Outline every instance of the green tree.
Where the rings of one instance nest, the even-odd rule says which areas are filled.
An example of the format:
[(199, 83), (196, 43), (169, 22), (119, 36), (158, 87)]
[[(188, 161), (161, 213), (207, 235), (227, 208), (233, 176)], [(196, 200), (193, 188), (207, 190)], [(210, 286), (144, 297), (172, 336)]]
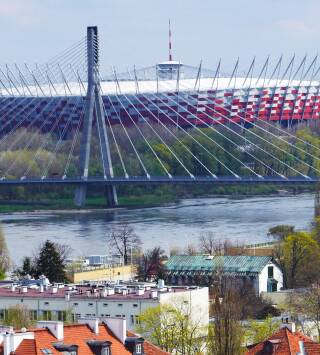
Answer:
[(139, 317), (140, 323), (137, 327), (137, 331), (152, 342), (164, 350), (173, 353), (183, 355), (192, 355), (199, 354), (204, 344), (204, 339), (203, 339), (205, 332), (199, 321), (192, 319), (190, 313), (190, 306), (182, 299), (175, 304), (165, 304), (160, 306), (147, 308)]
[(279, 329), (280, 323), (279, 321), (274, 321), (271, 316), (268, 316), (267, 318), (261, 321), (254, 320), (250, 321), (248, 328), (247, 334), (246, 335), (250, 340), (253, 344), (255, 344), (263, 341), (268, 338)]
[(22, 267), (15, 270), (15, 273), (20, 276), (23, 276), (30, 275), (33, 277), (35, 277), (36, 273), (35, 267), (33, 262), (31, 258), (29, 257), (24, 257), (22, 263)]
[(276, 238), (280, 240), (282, 240), (286, 237), (294, 233), (295, 231), (295, 227), (291, 225), (277, 225), (277, 226), (270, 228), (268, 232), (268, 235)]
[(65, 266), (61, 257), (56, 247), (55, 243), (48, 240), (42, 245), (39, 255), (36, 258), (36, 275), (39, 276), (43, 274), (52, 282), (64, 282), (66, 279), (65, 270)]
[[(314, 240), (310, 234), (306, 232), (297, 232), (286, 237), (282, 243), (281, 243), (276, 251), (276, 255), (282, 269), (284, 276), (284, 286), (287, 288), (294, 288), (297, 286), (304, 286), (311, 283), (318, 274), (320, 266), (320, 251), (318, 243)], [(308, 267), (311, 259), (313, 262), (312, 270)], [(308, 270), (308, 273), (304, 272)]]
[(31, 323), (30, 313), (29, 309), (26, 306), (18, 304), (14, 306), (9, 308), (5, 311), (5, 317), (4, 324), (7, 325), (12, 326), (16, 329), (20, 329), (23, 327), (27, 328), (30, 327)]

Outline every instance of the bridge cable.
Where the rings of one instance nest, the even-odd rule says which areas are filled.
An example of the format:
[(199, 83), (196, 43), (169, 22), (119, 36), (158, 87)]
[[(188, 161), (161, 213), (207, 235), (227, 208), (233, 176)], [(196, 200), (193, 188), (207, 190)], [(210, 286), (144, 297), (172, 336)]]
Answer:
[[(237, 161), (247, 169), (249, 170), (259, 178), (263, 178), (262, 176), (249, 167), (238, 158), (235, 156), (224, 147), (218, 143), (211, 137), (209, 136), (198, 127), (182, 115), (172, 107), (167, 104), (162, 100), (158, 97), (157, 98), (157, 99), (171, 110), (175, 112), (177, 114), (189, 125), (190, 125), (201, 134), (211, 141), (221, 149), (227, 154)], [(279, 173), (258, 158), (254, 156), (249, 152), (248, 151), (248, 155), (252, 156), (253, 158), (275, 173), (281, 176)], [(217, 130), (214, 129), (215, 133), (219, 134), (221, 136), (229, 142), (238, 147), (237, 143), (236, 143)], [(169, 116), (165, 116), (168, 117), (174, 124), (175, 122)], [(219, 160), (218, 160), (220, 164), (225, 165)], [(189, 136), (195, 140), (192, 136), (188, 133)], [(153, 101), (148, 101), (154, 105)], [(187, 132), (188, 131), (184, 130), (180, 125), (180, 129), (182, 129)], [(209, 153), (211, 155), (213, 155), (210, 151)], [(202, 144), (200, 143), (197, 141), (198, 144)], [(214, 155), (213, 157), (217, 159)], [(232, 173), (234, 174), (232, 175), (238, 175), (236, 174)], [(168, 96), (163, 95), (166, 97)], [(202, 148), (206, 149), (205, 147)], [(182, 107), (184, 106), (179, 106)], [(229, 170), (227, 167), (226, 168)]]
[[(281, 163), (281, 164), (286, 166), (300, 175), (307, 179), (311, 179), (308, 176), (302, 173), (278, 158), (271, 153), (265, 150), (258, 145), (254, 143), (247, 138), (246, 138), (250, 143), (251, 144), (271, 157)], [(221, 125), (230, 131), (242, 138), (244, 137), (240, 134), (236, 132), (229, 127), (223, 123), (219, 121), (213, 121), (212, 117), (206, 113), (204, 111), (204, 114), (212, 120), (212, 121)], [(230, 119), (226, 116), (211, 108), (210, 109), (210, 110), (214, 111), (219, 115), (229, 120), (233, 123), (236, 124), (235, 122)], [(192, 113), (188, 110), (187, 111), (195, 117), (202, 122), (205, 122), (197, 116)], [(196, 107), (187, 101), (182, 99), (183, 101), (187, 103), (191, 106)], [(273, 144), (266, 140), (265, 140), (268, 144)], [(257, 135), (257, 137), (262, 139), (261, 137)], [(274, 147), (278, 148), (275, 144)], [(282, 151), (285, 152), (287, 155), (287, 151)], [(238, 124), (241, 128), (242, 128), (242, 126)]]

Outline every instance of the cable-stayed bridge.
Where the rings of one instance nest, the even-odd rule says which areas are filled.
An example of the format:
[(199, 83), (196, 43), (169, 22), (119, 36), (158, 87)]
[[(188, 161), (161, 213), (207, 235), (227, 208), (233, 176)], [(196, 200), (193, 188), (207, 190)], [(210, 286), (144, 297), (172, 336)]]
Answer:
[[(120, 74), (113, 68), (111, 74), (105, 77), (100, 75), (98, 28), (88, 27), (87, 36), (43, 65), (6, 65), (0, 69), (0, 185), (75, 185), (75, 204), (82, 207), (85, 203), (87, 187), (91, 185), (100, 186), (110, 206), (117, 205), (116, 185), (129, 184), (242, 184), (265, 183), (308, 184), (317, 182), (320, 169), (320, 144), (302, 135), (296, 135), (292, 127), (313, 127), (319, 118), (320, 106), (320, 83), (318, 77), (317, 55), (309, 61), (305, 55), (297, 65), (295, 55), (285, 67), (281, 56), (272, 68), (269, 56), (255, 74), (256, 58), (252, 60), (248, 70), (244, 74), (240, 71), (238, 58), (231, 74), (222, 73), (220, 60), (215, 70), (190, 67), (171, 59), (152, 67)], [(90, 164), (91, 160), (99, 161), (99, 166)]]

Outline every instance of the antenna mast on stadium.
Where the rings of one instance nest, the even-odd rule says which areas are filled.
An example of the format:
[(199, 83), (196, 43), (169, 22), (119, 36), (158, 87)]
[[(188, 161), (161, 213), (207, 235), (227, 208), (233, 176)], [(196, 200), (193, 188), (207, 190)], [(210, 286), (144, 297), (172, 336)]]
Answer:
[[(79, 158), (79, 168), (81, 183), (77, 186), (75, 193), (75, 205), (81, 207), (85, 205), (87, 189), (87, 184), (82, 183), (82, 181), (88, 181), (91, 144), (93, 123), (95, 119), (101, 147), (100, 146), (104, 178), (106, 181), (113, 176), (113, 171), (109, 144), (105, 119), (104, 106), (101, 95), (100, 88), (99, 61), (99, 51), (98, 30), (97, 26), (87, 27), (87, 61), (88, 79), (87, 92), (85, 102), (85, 110)], [(115, 187), (112, 185), (106, 185), (106, 194), (108, 207), (112, 207), (117, 205), (117, 196)]]
[(169, 61), (172, 61), (172, 39), (171, 26), (171, 22), (169, 18)]

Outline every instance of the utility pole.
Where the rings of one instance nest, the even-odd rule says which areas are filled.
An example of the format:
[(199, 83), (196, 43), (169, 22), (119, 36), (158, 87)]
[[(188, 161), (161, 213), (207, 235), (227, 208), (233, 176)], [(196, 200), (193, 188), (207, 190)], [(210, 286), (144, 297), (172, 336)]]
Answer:
[[(98, 29), (96, 26), (87, 27), (87, 59), (88, 79), (87, 92), (85, 102), (85, 111), (79, 158), (79, 170), (81, 181), (76, 188), (74, 202), (77, 207), (84, 207), (86, 200), (87, 186), (86, 182), (89, 176), (89, 169), (92, 131), (94, 120), (95, 119), (98, 132), (100, 138), (103, 172), (105, 181), (113, 177), (113, 171), (111, 157), (104, 112), (103, 103), (100, 91), (99, 60), (99, 52)], [(114, 207), (118, 204), (116, 190), (114, 185), (106, 185), (105, 190), (108, 207)]]

